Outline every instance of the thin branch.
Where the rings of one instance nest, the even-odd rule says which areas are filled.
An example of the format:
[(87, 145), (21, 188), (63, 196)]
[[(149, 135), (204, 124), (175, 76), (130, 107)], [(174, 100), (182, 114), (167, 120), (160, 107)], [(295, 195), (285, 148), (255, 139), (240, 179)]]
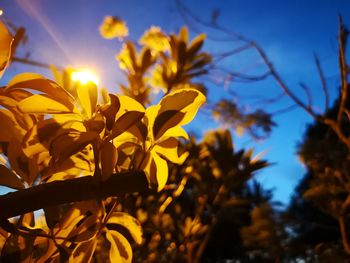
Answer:
[(349, 32), (348, 31), (343, 24), (342, 21), (341, 17), (339, 17), (339, 35), (338, 39), (339, 43), (339, 62), (341, 81), (341, 93), (340, 95), (341, 99), (338, 113), (337, 118), (337, 122), (339, 126), (341, 123), (343, 113), (346, 106), (347, 99), (348, 93), (347, 70), (346, 58), (345, 53), (345, 48), (347, 37)]
[(308, 101), (308, 108), (311, 110), (313, 106), (312, 106), (313, 104), (312, 99), (312, 95), (309, 87), (304, 83), (299, 83), (299, 84), (304, 91), (307, 97)]
[[(25, 58), (12, 57), (11, 60), (12, 62), (16, 62), (29, 65), (43, 68), (48, 69), (50, 70), (52, 65), (36, 61)], [(58, 66), (56, 66), (57, 69), (62, 70), (63, 70), (63, 68)]]
[(320, 61), (317, 55), (316, 54), (314, 55), (315, 61), (319, 75), (322, 84), (322, 88), (325, 98), (325, 112), (328, 111), (329, 107), (329, 95), (328, 88), (324, 74), (323, 69), (322, 69)]
[(87, 200), (100, 199), (112, 196), (120, 196), (127, 193), (140, 192), (145, 192), (148, 188), (148, 183), (146, 177), (143, 172), (126, 172), (112, 175), (105, 181), (101, 182), (97, 181), (95, 177), (91, 176), (82, 177), (63, 181), (56, 181), (13, 192), (0, 196), (0, 221), (16, 216), (40, 209), (47, 207), (63, 204)]

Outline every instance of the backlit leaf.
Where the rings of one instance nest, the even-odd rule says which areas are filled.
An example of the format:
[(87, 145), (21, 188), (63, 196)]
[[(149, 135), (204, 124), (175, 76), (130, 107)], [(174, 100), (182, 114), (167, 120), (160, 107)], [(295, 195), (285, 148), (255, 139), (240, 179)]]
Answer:
[(105, 116), (106, 120), (106, 125), (107, 129), (111, 130), (115, 121), (116, 117), (117, 114), (120, 108), (120, 104), (119, 99), (118, 97), (112, 94), (109, 94), (110, 102), (110, 104), (104, 105), (102, 106), (100, 110), (103, 115)]
[(3, 22), (0, 19), (0, 79), (7, 65), (10, 58), (11, 52), (11, 46), (13, 39), (13, 37), (11, 36)]
[(156, 144), (154, 148), (154, 152), (155, 151), (164, 158), (168, 160), (173, 163), (180, 164), (181, 164), (185, 161), (188, 156), (188, 152), (186, 152), (179, 156), (178, 151), (178, 140), (172, 137), (170, 137), (170, 138), (161, 142)]
[(66, 90), (61, 87), (56, 83), (38, 74), (32, 73), (23, 73), (17, 75), (10, 81), (5, 89), (6, 92), (17, 89), (30, 89), (45, 93), (62, 104), (63, 104), (72, 111), (74, 110), (74, 99)]
[(72, 262), (90, 262), (95, 251), (97, 244), (97, 239), (93, 239), (87, 242), (82, 242), (77, 245), (74, 250), (71, 257), (72, 257)]
[(176, 126), (181, 122), (185, 115), (186, 114), (175, 110), (169, 110), (161, 113), (157, 116), (154, 122), (153, 128), (153, 132), (155, 140), (156, 140), (162, 136), (167, 130)]
[(100, 152), (101, 156), (100, 158), (101, 162), (102, 174), (102, 180), (107, 180), (112, 174), (118, 158), (118, 154), (117, 150), (114, 145), (110, 142), (104, 142), (104, 143), (101, 148)]
[(133, 217), (126, 213), (118, 212), (113, 212), (111, 216), (108, 221), (108, 224), (117, 224), (122, 226), (126, 228), (129, 232), (137, 244), (141, 244), (142, 242), (142, 229), (140, 223)]
[(111, 263), (131, 263), (132, 261), (132, 250), (130, 245), (128, 241), (123, 235), (116, 231), (112, 230), (108, 230), (107, 232), (106, 230), (106, 238), (110, 243), (109, 260), (110, 258)]
[(1, 164), (0, 165), (0, 185), (6, 186), (15, 189), (24, 189), (24, 187), (22, 181), (11, 171), (5, 166)]
[(109, 137), (107, 138), (110, 140), (116, 137), (121, 134), (143, 118), (144, 114), (144, 112), (134, 111), (128, 111), (119, 118), (117, 120), (114, 124)]
[(55, 138), (55, 140), (51, 143), (50, 148), (50, 153), (52, 156), (52, 162), (61, 162), (66, 159), (70, 156), (80, 151), (86, 147), (89, 144), (98, 139), (98, 134), (94, 132), (84, 132), (82, 133), (72, 130)]
[(148, 160), (143, 169), (146, 175), (150, 185), (153, 188), (157, 188), (158, 192), (159, 191), (163, 189), (167, 181), (168, 177), (168, 166), (166, 161), (158, 155), (158, 153), (153, 149), (148, 155)]
[(81, 105), (83, 110), (86, 114), (88, 118), (92, 118), (91, 117), (95, 110), (97, 103), (97, 87), (94, 83), (90, 82), (86, 83), (88, 84), (79, 84), (77, 87), (77, 94)]
[(29, 97), (21, 101), (18, 105), (19, 110), (24, 113), (29, 113), (50, 114), (55, 114), (70, 113), (73, 111), (65, 105), (55, 100), (44, 95), (35, 94), (35, 95)]

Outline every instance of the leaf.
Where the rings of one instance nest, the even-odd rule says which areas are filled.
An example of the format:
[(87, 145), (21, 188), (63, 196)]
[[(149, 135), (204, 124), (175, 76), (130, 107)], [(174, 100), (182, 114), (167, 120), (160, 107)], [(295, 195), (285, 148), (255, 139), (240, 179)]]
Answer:
[(77, 89), (77, 94), (81, 105), (83, 110), (86, 114), (87, 118), (91, 118), (92, 114), (96, 111), (95, 110), (97, 103), (97, 86), (93, 83), (89, 82), (89, 83), (82, 85), (84, 84), (78, 84)]
[(196, 37), (196, 38), (192, 40), (192, 41), (189, 47), (188, 46), (187, 55), (188, 59), (191, 58), (193, 58), (195, 54), (199, 51), (202, 46), (204, 41), (206, 37), (206, 35), (205, 34), (201, 34), (197, 36)]
[(90, 215), (81, 222), (79, 222), (78, 226), (71, 232), (67, 238), (68, 241), (75, 243), (84, 242), (89, 241), (95, 237), (98, 232), (99, 228), (100, 221), (97, 215)]
[(176, 126), (169, 129), (163, 134), (161, 140), (159, 141), (162, 141), (172, 137), (177, 138), (181, 137), (182, 138), (186, 140), (190, 139), (186, 131), (180, 126)]
[(112, 94), (109, 94), (110, 102), (110, 104), (108, 105), (103, 105), (100, 110), (101, 110), (101, 113), (105, 116), (106, 120), (106, 126), (108, 130), (111, 130), (115, 121), (116, 117), (116, 115), (118, 112), (120, 108), (120, 102), (118, 97)]
[(65, 105), (53, 99), (48, 97), (47, 95), (42, 95), (36, 94), (34, 95), (29, 97), (21, 101), (18, 105), (19, 110), (23, 113), (27, 113), (48, 114), (53, 114), (72, 113), (72, 110)]
[(128, 29), (125, 22), (119, 18), (114, 16), (105, 16), (105, 17), (102, 23), (99, 28), (99, 29), (101, 36), (105, 38), (105, 39), (122, 38), (126, 37), (128, 34)]
[(89, 144), (98, 139), (98, 134), (94, 132), (85, 132), (81, 133), (74, 130), (70, 130), (70, 131), (55, 138), (55, 140), (51, 143), (50, 148), (50, 153), (52, 156), (52, 161), (60, 163), (72, 155), (82, 150)]
[(6, 186), (15, 189), (24, 189), (24, 186), (21, 180), (12, 172), (5, 166), (1, 164), (0, 165), (0, 185)]
[(199, 108), (205, 101), (205, 97), (202, 93), (197, 90), (193, 89), (188, 89), (186, 88), (173, 92), (162, 99), (159, 104), (160, 108), (158, 115), (165, 111), (171, 110), (175, 110), (180, 111), (185, 113), (184, 118), (179, 125), (184, 125), (192, 121), (197, 112)]
[(131, 97), (122, 95), (123, 96), (118, 96), (120, 104), (120, 108), (116, 118), (118, 119), (120, 116), (129, 111), (132, 111), (145, 112), (145, 109), (142, 104), (139, 103), (139, 102), (132, 98)]
[(11, 47), (13, 39), (3, 22), (0, 19), (0, 78), (2, 77), (4, 70), (5, 70), (10, 58), (11, 54)]
[(153, 133), (155, 141), (156, 140), (162, 136), (167, 130), (176, 126), (181, 122), (184, 117), (185, 114), (181, 112), (174, 110), (169, 110), (161, 113), (157, 116), (154, 122), (153, 129)]
[(106, 238), (110, 243), (111, 244), (109, 254), (109, 258), (111, 262), (112, 263), (131, 263), (132, 261), (132, 250), (130, 245), (127, 239), (122, 235), (118, 232), (113, 230), (109, 230), (107, 231), (106, 232)]
[(129, 232), (137, 244), (141, 244), (142, 242), (142, 229), (140, 223), (133, 217), (126, 213), (118, 212), (113, 212), (107, 223), (110, 224), (117, 224), (122, 226), (126, 228)]
[[(155, 140), (159, 139), (167, 130), (174, 127), (178, 125), (181, 126), (186, 124), (192, 121), (197, 112), (199, 108), (205, 101), (205, 96), (200, 92), (194, 89), (189, 89), (185, 88), (174, 92), (166, 96), (159, 102), (158, 107), (158, 112), (156, 109), (152, 109), (153, 113), (149, 111), (151, 107), (147, 109), (146, 114), (150, 121), (148, 125), (152, 125), (152, 119), (155, 118), (153, 126), (153, 135)], [(154, 116), (156, 113), (156, 117)]]
[(190, 153), (186, 152), (179, 156), (178, 153), (178, 141), (176, 138), (170, 137), (170, 138), (161, 142), (156, 144), (154, 148), (154, 152), (155, 151), (164, 158), (173, 163), (180, 164), (181, 164), (185, 161), (189, 154)]
[(144, 112), (134, 111), (128, 111), (119, 118), (117, 120), (114, 124), (110, 135), (108, 136), (108, 140), (110, 140), (116, 137), (121, 134), (127, 130), (132, 126), (143, 118), (144, 114)]
[(118, 158), (118, 153), (116, 147), (110, 142), (104, 142), (104, 143), (101, 148), (100, 152), (101, 156), (100, 158), (101, 162), (102, 174), (102, 180), (104, 181), (106, 180), (113, 174), (114, 168), (117, 162)]
[(185, 44), (188, 43), (189, 35), (189, 33), (187, 27), (183, 26), (185, 27), (182, 27), (179, 33), (179, 40), (185, 43)]
[(74, 97), (71, 95), (64, 89), (56, 83), (38, 74), (32, 73), (23, 73), (17, 75), (10, 81), (5, 89), (6, 92), (17, 89), (30, 89), (38, 91), (47, 94), (51, 98), (63, 104), (72, 111), (76, 110), (75, 109), (74, 102)]
[(8, 141), (12, 138), (19, 138), (23, 137), (24, 133), (24, 130), (19, 127), (13, 115), (10, 111), (2, 109), (0, 109), (0, 121), (1, 125), (0, 134), (0, 141), (4, 142)]
[(145, 159), (147, 161), (143, 169), (146, 175), (151, 188), (155, 188), (159, 191), (163, 189), (167, 181), (168, 177), (168, 166), (166, 161), (158, 155), (158, 153), (153, 149), (148, 155)]
[(72, 262), (90, 262), (97, 246), (97, 240), (99, 239), (94, 239), (87, 242), (82, 242), (77, 245), (74, 250), (71, 257), (73, 257)]

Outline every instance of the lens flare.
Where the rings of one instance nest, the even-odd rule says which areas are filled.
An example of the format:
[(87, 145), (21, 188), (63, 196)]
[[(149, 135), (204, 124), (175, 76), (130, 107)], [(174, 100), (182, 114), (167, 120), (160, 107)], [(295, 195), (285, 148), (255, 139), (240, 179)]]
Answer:
[(71, 78), (74, 82), (79, 82), (84, 85), (90, 82), (94, 83), (94, 84), (98, 85), (98, 79), (96, 75), (92, 72), (89, 70), (80, 70), (72, 73)]

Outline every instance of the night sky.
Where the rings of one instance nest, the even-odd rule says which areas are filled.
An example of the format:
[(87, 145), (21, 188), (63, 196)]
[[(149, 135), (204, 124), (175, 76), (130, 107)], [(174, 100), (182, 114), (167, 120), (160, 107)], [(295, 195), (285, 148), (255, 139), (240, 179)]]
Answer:
[[(88, 67), (94, 70), (100, 78), (100, 83), (112, 92), (118, 92), (118, 83), (125, 81), (114, 58), (120, 49), (122, 42), (115, 40), (106, 40), (99, 36), (98, 28), (105, 15), (115, 15), (126, 21), (132, 40), (137, 40), (147, 28), (153, 25), (159, 26), (166, 32), (178, 31), (181, 26), (186, 24), (179, 13), (175, 1), (139, 0), (118, 1), (114, 0), (62, 0), (58, 1), (40, 0), (0, 0), (0, 9), (4, 10), (4, 18), (19, 26), (25, 26), (30, 41), (19, 50), (18, 56), (24, 56), (28, 51), (32, 59), (62, 66)], [(333, 101), (336, 96), (339, 83), (337, 62), (337, 46), (338, 14), (342, 15), (345, 24), (350, 25), (350, 1), (333, 0), (307, 1), (298, 0), (290, 1), (248, 1), (228, 1), (191, 0), (182, 2), (199, 17), (209, 20), (213, 9), (221, 10), (217, 23), (229, 29), (238, 32), (259, 43), (264, 49), (279, 72), (295, 93), (301, 96), (305, 102), (305, 97), (298, 83), (303, 82), (310, 86), (316, 108), (321, 110), (323, 103), (321, 87), (314, 61), (313, 53), (319, 54)], [(274, 199), (286, 204), (295, 186), (304, 173), (303, 168), (296, 155), (297, 145), (301, 140), (307, 124), (313, 120), (299, 108), (273, 118), (277, 125), (267, 140), (257, 142), (246, 136), (233, 138), (237, 148), (252, 147), (257, 153), (266, 150), (265, 159), (274, 164), (257, 175), (258, 180), (267, 188), (274, 188)], [(256, 107), (256, 100), (251, 99), (252, 96), (271, 97), (278, 95), (281, 91), (273, 80), (269, 79), (261, 82), (245, 84), (232, 82), (231, 89), (243, 96), (240, 103), (248, 109)], [(247, 71), (247, 66), (254, 65), (256, 58), (248, 52), (226, 61), (225, 66)], [(49, 71), (14, 63), (8, 69), (1, 81), (2, 86), (16, 74), (26, 71), (34, 71), (51, 77)], [(202, 112), (197, 118), (194, 124), (186, 128), (200, 135), (206, 130), (215, 128), (219, 125), (211, 120)], [(230, 43), (209, 41), (204, 48), (209, 52), (215, 53), (232, 48)], [(293, 104), (292, 101), (286, 97), (274, 104), (263, 105), (264, 109), (270, 113)], [(209, 86), (209, 99), (227, 96), (224, 90)], [(205, 33), (205, 28), (198, 27)]]

